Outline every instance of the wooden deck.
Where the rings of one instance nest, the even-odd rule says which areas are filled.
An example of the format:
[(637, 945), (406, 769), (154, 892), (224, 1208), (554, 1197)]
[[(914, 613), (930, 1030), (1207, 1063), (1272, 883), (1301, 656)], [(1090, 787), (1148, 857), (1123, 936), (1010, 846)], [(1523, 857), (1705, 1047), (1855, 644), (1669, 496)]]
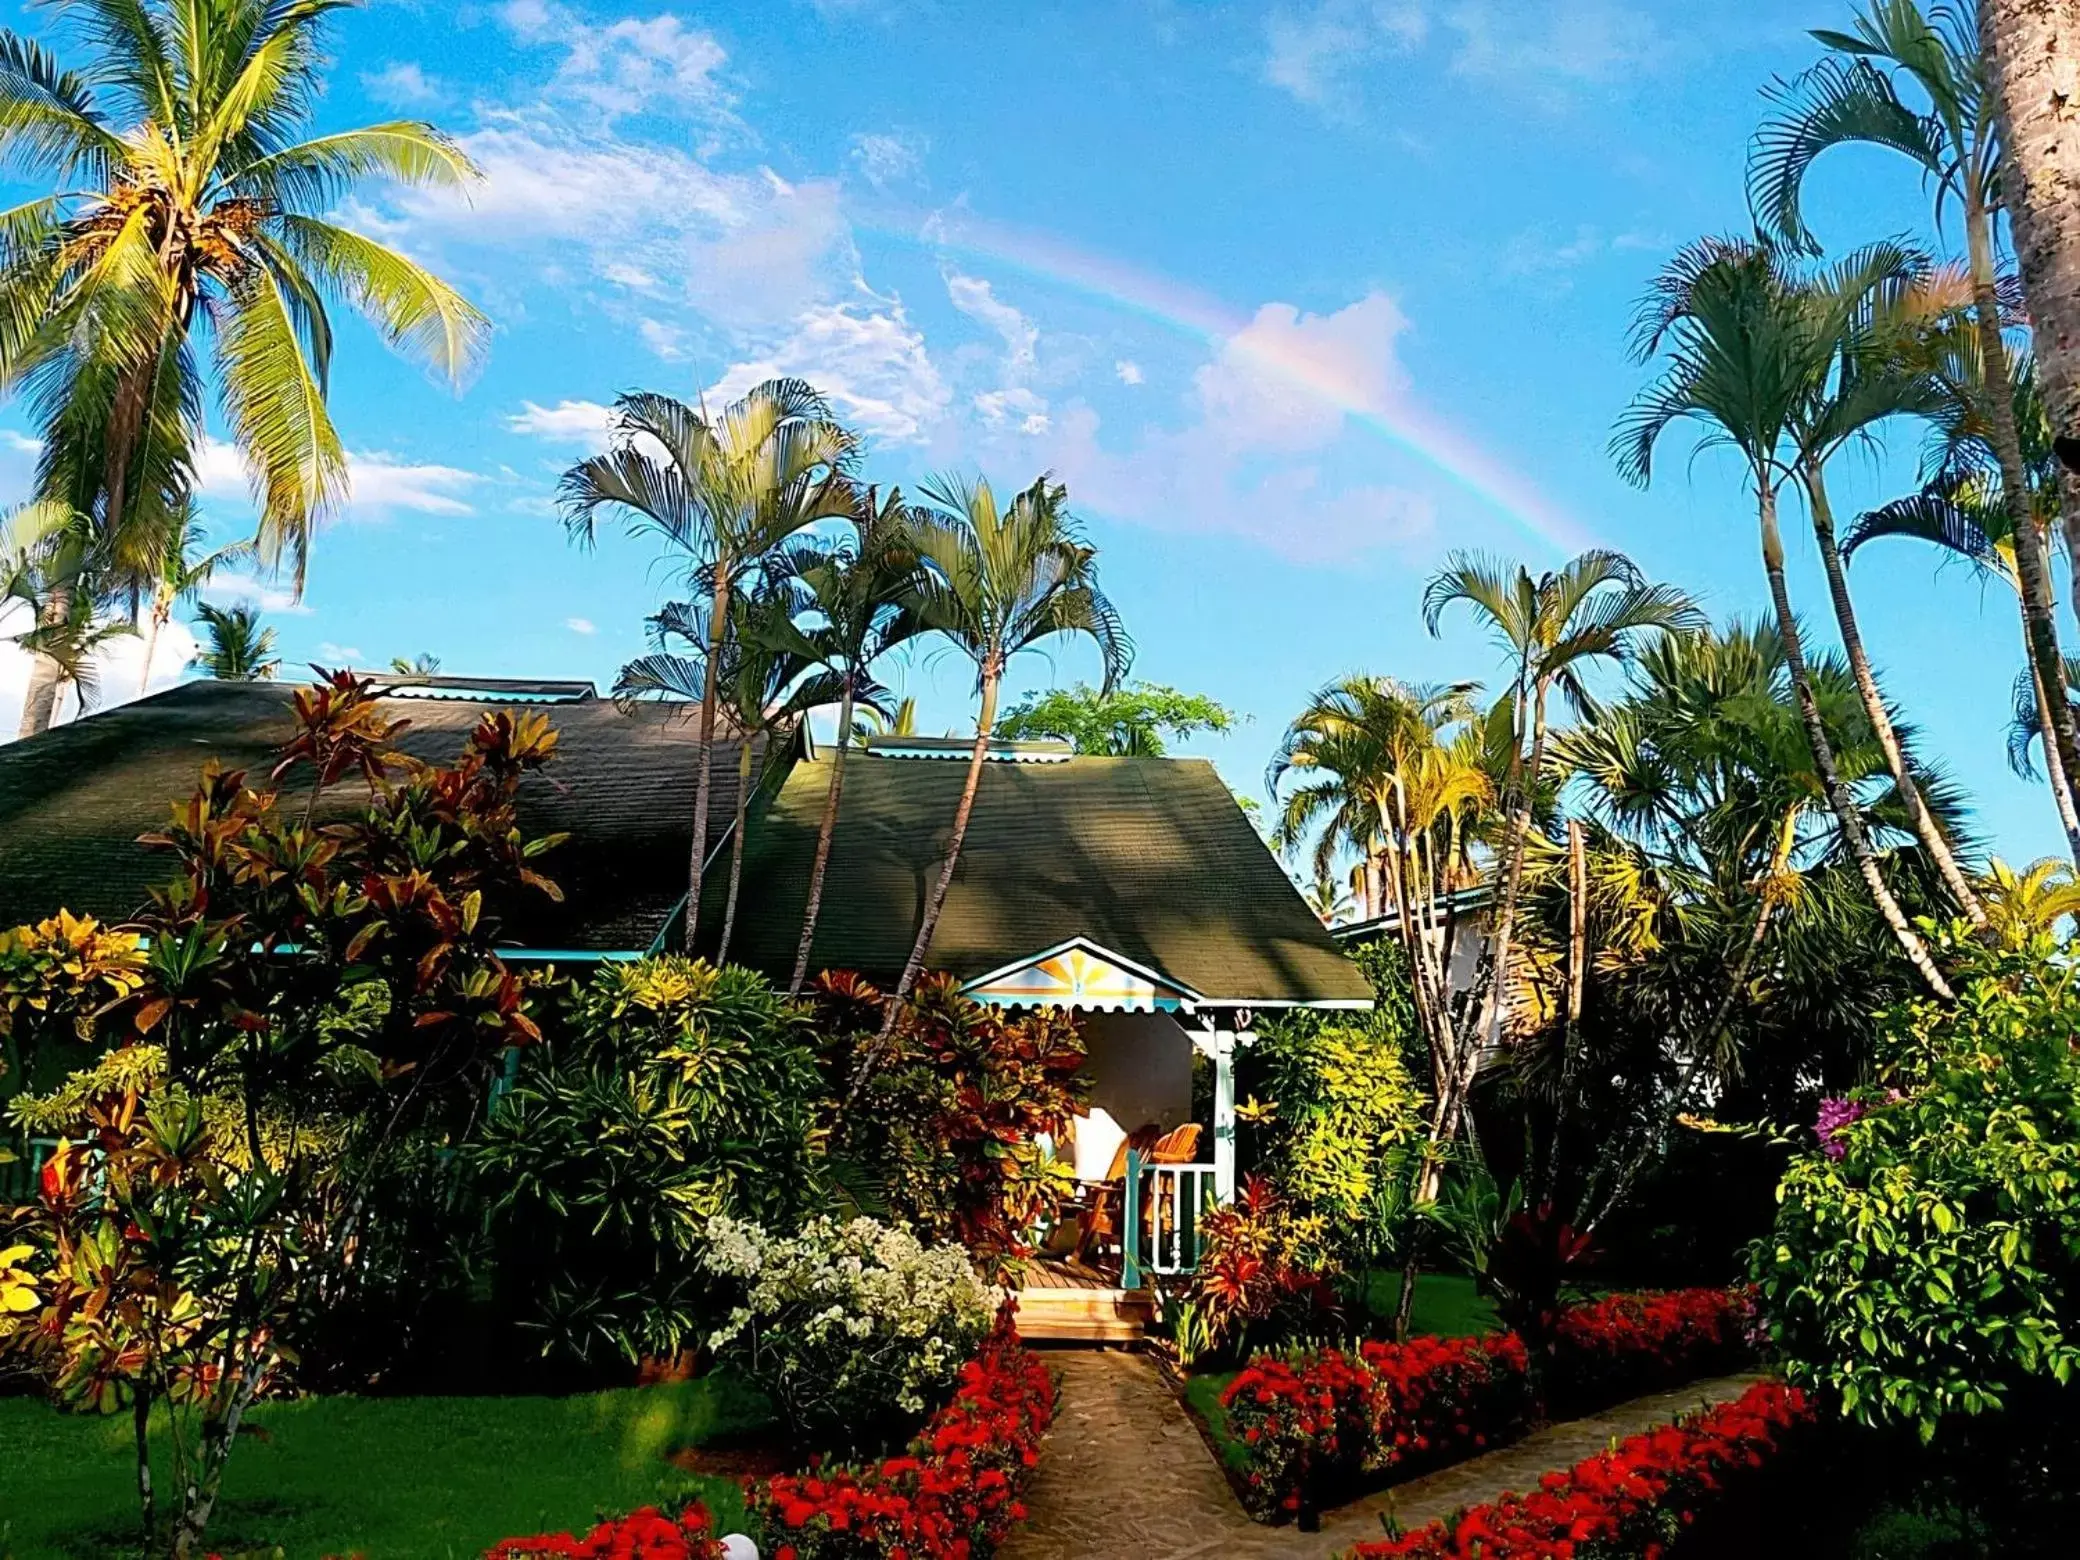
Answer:
[(1128, 1291), (1118, 1287), (1118, 1279), (1073, 1258), (1037, 1257), (1029, 1261), (1020, 1281), (1018, 1326), (1021, 1336), (1029, 1341), (1072, 1343), (1135, 1343), (1141, 1341), (1153, 1314), (1153, 1298), (1147, 1290)]

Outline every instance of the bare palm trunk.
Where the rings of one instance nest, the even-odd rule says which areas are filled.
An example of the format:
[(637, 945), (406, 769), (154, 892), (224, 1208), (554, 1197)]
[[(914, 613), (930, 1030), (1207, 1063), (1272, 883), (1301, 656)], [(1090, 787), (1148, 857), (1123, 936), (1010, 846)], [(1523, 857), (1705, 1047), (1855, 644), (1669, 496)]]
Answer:
[(729, 586), (728, 560), (718, 556), (711, 603), (711, 617), (699, 715), (696, 793), (685, 925), (685, 949), (690, 956), (695, 951), (705, 860), (708, 848), (707, 827), (711, 796), (712, 749), (718, 698), (719, 667), (727, 625)]
[(2049, 739), (2049, 700), (2043, 681), (2032, 666), (2030, 670), (2038, 717), (2040, 733), (2046, 734), (2044, 740), (2046, 771), (2061, 821), (2067, 835), (2070, 853), (2076, 864), (2080, 866), (2080, 812), (2076, 812), (2073, 794), (2068, 785), (2057, 749)]
[(2001, 181), (2033, 328), (2039, 381), (2055, 436), (2062, 438), (2064, 517), (2069, 548), (2080, 525), (2080, 0), (1980, 0), (1980, 33), (1989, 86), (2002, 120)]
[(1820, 715), (1788, 594), (1774, 488), (1758, 480), (1759, 517), (1764, 560), (1778, 626), (1799, 709), (1825, 792), (1857, 867), (1880, 914), (1903, 951), (1932, 992), (1945, 1001), (1954, 1000), (1952, 992), (1883, 879), (1854, 803), (1841, 782), (1832, 747)]
[(1587, 931), (1587, 883), (1585, 834), (1580, 819), (1572, 818), (1567, 821), (1569, 873), (1569, 943), (1566, 1022), (1563, 1056), (1571, 1054), (1574, 1040), (1582, 1016), (1586, 965)]
[(1002, 668), (994, 654), (985, 658), (982, 671), (981, 702), (976, 735), (944, 862), (925, 907), (919, 930), (884, 1020), (883, 1036), (892, 1028), (896, 1012), (915, 984), (923, 966), (958, 863), (985, 764), (996, 711)]
[(788, 990), (790, 995), (797, 995), (805, 981), (811, 956), (826, 874), (839, 815), (844, 772), (851, 735), (854, 701), (853, 679), (848, 675), (842, 692), (830, 783), (828, 787), (808, 889), (803, 926)]
[(1986, 912), (1917, 787), (1869, 662), (1842, 561), (1822, 470), (1810, 465), (1800, 472), (1843, 646), (1869, 722), (1882, 751), (1915, 834), (1956, 902), (1975, 926), (1983, 928), (1987, 922)]
[(148, 693), (157, 640), (170, 616), (172, 605), (171, 599), (162, 592), (155, 601), (148, 615), (139, 691), (140, 696)]
[[(52, 723), (59, 695), (66, 676), (63, 664), (41, 651), (34, 653), (17, 737), (25, 738), (45, 732)], [(42, 627), (55, 628), (63, 624), (71, 614), (72, 590), (60, 586), (49, 591), (39, 622)]]
[[(2059, 644), (2049, 568), (2035, 520), (2009, 383), (2008, 359), (2001, 332), (1992, 247), (1991, 215), (1983, 210), (1968, 210), (1966, 220), (1971, 275), (1975, 298), (1974, 313), (1984, 378), (1989, 393), (1984, 397), (1993, 445), (2002, 473), (2002, 499), (2009, 518), (2032, 665), (2048, 687), (2062, 687), (2063, 659)], [(2080, 744), (2069, 703), (2062, 699), (2052, 700), (2046, 746), (2057, 745), (2069, 787), (2080, 783)]]
[(731, 863), (723, 925), (719, 941), (716, 965), (726, 964), (732, 939), (740, 889), (748, 807), (751, 792), (752, 744), (747, 734), (739, 743), (738, 784), (733, 821)]

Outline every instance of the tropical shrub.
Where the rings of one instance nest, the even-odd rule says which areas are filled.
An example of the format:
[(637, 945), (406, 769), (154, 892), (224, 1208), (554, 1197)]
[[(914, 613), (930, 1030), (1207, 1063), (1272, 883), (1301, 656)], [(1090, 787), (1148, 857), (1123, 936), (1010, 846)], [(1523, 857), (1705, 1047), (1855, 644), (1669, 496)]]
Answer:
[(1319, 1331), (1337, 1316), (1336, 1294), (1323, 1267), (1323, 1219), (1297, 1212), (1266, 1177), (1250, 1176), (1237, 1199), (1202, 1216), (1200, 1258), (1184, 1301), (1202, 1353), (1228, 1352), (1239, 1356), (1250, 1347), (1265, 1348), (1305, 1330)]
[(950, 1242), (927, 1246), (910, 1229), (860, 1217), (844, 1224), (818, 1217), (791, 1235), (774, 1235), (755, 1224), (718, 1216), (707, 1223), (703, 1264), (736, 1302), (708, 1344), (766, 1390), (783, 1416), (800, 1431), (852, 1445), (871, 1445), (922, 1419), (947, 1393), (989, 1329), (996, 1301), (963, 1248)]
[(1736, 1369), (1751, 1355), (1748, 1333), (1753, 1310), (1753, 1296), (1744, 1291), (1701, 1288), (1660, 1293), (1611, 1295), (1561, 1311), (1553, 1328), (1551, 1348), (1543, 1366), (1543, 1385), (1548, 1408), (1557, 1418)]
[(540, 1341), (541, 1352), (571, 1361), (677, 1355), (719, 1316), (698, 1256), (706, 1221), (723, 1213), (775, 1226), (788, 1226), (820, 1201), (821, 1173), (815, 1119), (821, 1088), (804, 1016), (762, 977), (750, 971), (665, 955), (603, 966), (570, 991), (541, 1045), (522, 1056), (512, 1088), (502, 1094), (465, 1155), (487, 1202), (496, 1285), (503, 1312)]
[(1246, 1450), (1245, 1484), (1253, 1509), (1267, 1515), (1294, 1515), (1368, 1476), (1400, 1476), (1425, 1464), (1447, 1463), (1519, 1434), (1531, 1409), (1526, 1353), (1520, 1339), (1503, 1335), (1480, 1338), (1416, 1338), (1400, 1344), (1365, 1342), (1354, 1350), (1322, 1349), (1255, 1357), (1225, 1390), (1221, 1399), (1231, 1428)]
[[(1015, 1013), (975, 1003), (949, 975), (929, 974), (918, 981), (885, 1042), (879, 1035), (885, 998), (871, 984), (854, 975), (832, 972), (812, 985), (824, 1063), (833, 1094), (846, 1102), (836, 1121), (831, 1152), (838, 1168), (869, 1193), (868, 1202), (935, 1238), (956, 1239), (990, 1266), (1029, 1254), (1031, 1231), (1054, 1216), (1074, 1189), (1072, 1170), (1037, 1147), (1038, 1135), (1060, 1139), (1083, 1099), (1085, 1053), (1073, 1017), (1057, 1008)], [(878, 1064), (864, 1065), (868, 1050), (881, 1052)], [(864, 1079), (860, 1094), (852, 1098), (853, 1081)]]
[(622, 1518), (602, 1521), (581, 1539), (568, 1533), (502, 1540), (485, 1552), (484, 1560), (530, 1560), (534, 1557), (548, 1557), (552, 1560), (724, 1560), (722, 1544), (712, 1536), (713, 1521), (704, 1506), (696, 1501), (672, 1519), (653, 1507), (644, 1507)]
[[(90, 1016), (74, 1038), (112, 1050), (54, 1092), (13, 1101), (15, 1123), (61, 1139), (15, 1242), (32, 1245), (44, 1274), (35, 1325), (12, 1336), (56, 1392), (85, 1407), (171, 1412), (183, 1460), (172, 1488), (170, 1546), (182, 1556), (199, 1549), (246, 1407), (293, 1363), (286, 1328), (315, 1294), (351, 1292), (363, 1209), (358, 1182), (401, 1136), (467, 1121), (505, 1050), (538, 1039), (533, 988), (498, 958), (500, 911), (525, 895), (557, 893), (535, 864), (557, 841), (522, 831), (516, 803), (524, 781), (556, 757), (556, 733), (535, 713), (485, 715), (449, 764), (403, 756), (371, 682), (341, 672), (299, 692), (269, 785), (208, 761), (197, 788), (145, 842), (171, 857), (172, 876), (132, 923), (144, 956), (111, 990), (103, 961), (16, 959), (0, 1001), (12, 1024), (61, 1011)], [(147, 1530), (159, 1519), (146, 1468), (138, 1482)], [(286, 799), (276, 787), (290, 778), (309, 791)], [(40, 932), (8, 939), (17, 953)]]
[(1264, 1023), (1252, 1059), (1265, 1099), (1251, 1102), (1259, 1163), (1297, 1210), (1320, 1219), (1326, 1246), (1322, 1258), (1359, 1272), (1392, 1250), (1410, 1203), (1409, 1179), (1424, 1133), (1423, 1100), (1404, 1063), (1397, 1035), (1369, 1016), (1357, 1020), (1329, 1019), (1303, 1011)]
[(2080, 1030), (2080, 995), (2073, 966), (2043, 937), (2020, 947), (1989, 947), (1957, 928), (1940, 939), (1940, 957), (1954, 973), (1955, 1004), (1914, 1000), (1883, 1015), (1874, 1084), (1824, 1115), (1820, 1142), (1785, 1173), (1774, 1234), (1755, 1249), (1754, 1265), (1770, 1333), (1795, 1380), (1826, 1390), (1846, 1414), (1866, 1422), (1909, 1423), (1931, 1438), (1945, 1419), (2002, 1409), (2019, 1395), (2068, 1383), (2080, 1361), (2074, 1318), (2080, 1305), (2080, 1075), (2072, 1039)]
[(1675, 1539), (1715, 1507), (1729, 1502), (1811, 1422), (1812, 1411), (1799, 1389), (1764, 1381), (1750, 1388), (1739, 1400), (1710, 1408), (1681, 1422), (1632, 1437), (1560, 1474), (1549, 1474), (1535, 1491), (1466, 1510), (1402, 1536), (1356, 1545), (1348, 1560), (1546, 1560), (1571, 1555), (1587, 1560), (1658, 1560)]

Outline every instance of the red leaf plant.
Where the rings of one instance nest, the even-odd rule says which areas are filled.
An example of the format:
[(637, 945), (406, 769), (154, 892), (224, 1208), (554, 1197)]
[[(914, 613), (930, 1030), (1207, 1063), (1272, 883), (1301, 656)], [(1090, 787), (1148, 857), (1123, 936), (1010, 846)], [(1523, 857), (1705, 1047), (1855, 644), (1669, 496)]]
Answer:
[(1713, 1407), (1686, 1420), (1636, 1436), (1561, 1473), (1548, 1474), (1531, 1494), (1507, 1496), (1395, 1538), (1358, 1544), (1347, 1560), (1546, 1560), (1571, 1556), (1581, 1560), (1661, 1560), (1671, 1541), (1781, 1452), (1792, 1433), (1813, 1421), (1812, 1411), (1802, 1392), (1772, 1381), (1753, 1385), (1740, 1399)]

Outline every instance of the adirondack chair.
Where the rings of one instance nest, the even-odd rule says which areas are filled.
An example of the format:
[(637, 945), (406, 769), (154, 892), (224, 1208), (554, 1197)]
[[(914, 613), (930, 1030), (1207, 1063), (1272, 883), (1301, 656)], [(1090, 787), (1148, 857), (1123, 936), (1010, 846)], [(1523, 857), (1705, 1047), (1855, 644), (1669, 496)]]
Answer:
[(1119, 1243), (1128, 1152), (1137, 1150), (1148, 1164), (1183, 1164), (1195, 1161), (1203, 1129), (1196, 1123), (1188, 1123), (1165, 1134), (1152, 1123), (1133, 1130), (1120, 1142), (1104, 1179), (1088, 1185), (1076, 1214), (1078, 1231), (1075, 1252), (1078, 1261), (1089, 1262), (1102, 1252), (1108, 1253)]

